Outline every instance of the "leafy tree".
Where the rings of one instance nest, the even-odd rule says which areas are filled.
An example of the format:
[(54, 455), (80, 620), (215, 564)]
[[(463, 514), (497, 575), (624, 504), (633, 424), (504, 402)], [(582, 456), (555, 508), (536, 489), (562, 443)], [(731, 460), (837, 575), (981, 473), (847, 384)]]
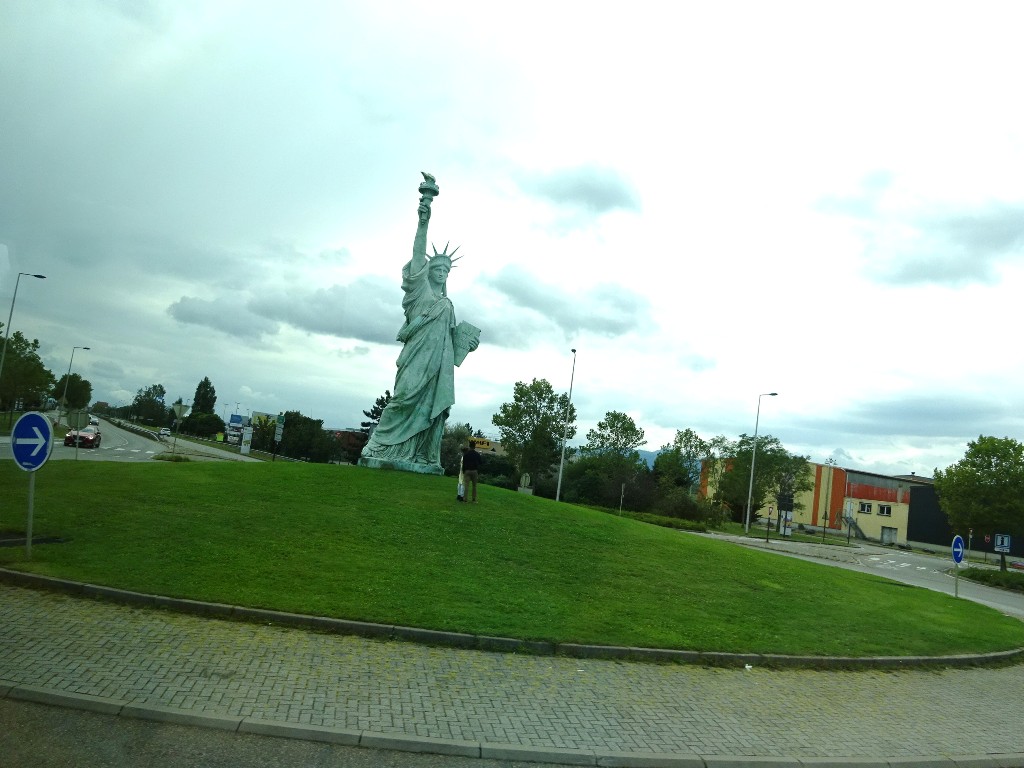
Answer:
[(65, 374), (56, 382), (51, 392), (51, 396), (60, 402), (66, 411), (79, 410), (86, 407), (91, 400), (92, 386), (90, 382), (84, 379), (76, 372), (69, 375)]
[(292, 458), (324, 463), (337, 459), (339, 447), (334, 435), (323, 430), (323, 421), (304, 416), (296, 411), (286, 411), (285, 416), (285, 428), (279, 448), (279, 454)]
[(644, 511), (652, 505), (654, 487), (653, 476), (648, 467), (635, 450), (625, 455), (610, 451), (601, 455), (584, 450), (579, 459), (566, 465), (563, 480), (562, 497), (569, 502), (590, 504), (617, 509), (622, 504), (623, 508), (633, 511)]
[(44, 404), (47, 396), (52, 390), (55, 382), (53, 374), (47, 369), (38, 355), (39, 341), (35, 339), (30, 341), (19, 331), (14, 331), (7, 340), (7, 346), (3, 369), (0, 373), (0, 407), (11, 412), (19, 402), (22, 408), (39, 408)]
[(378, 397), (371, 409), (362, 411), (369, 421), (361, 422), (361, 431), (367, 435), (371, 434), (372, 430), (378, 425), (385, 406), (392, 400), (392, 395), (389, 390), (386, 390), (383, 396)]
[(654, 461), (654, 472), (660, 489), (685, 488), (691, 495), (695, 495), (699, 487), (702, 465), (713, 457), (713, 448), (709, 443), (701, 438), (690, 428), (681, 431), (677, 430), (673, 442), (662, 446)]
[(269, 418), (264, 416), (256, 416), (251, 419), (252, 435), (250, 449), (270, 453), (274, 452), (275, 447), (276, 423), (276, 419)]
[(558, 463), (564, 434), (566, 440), (573, 438), (576, 432), (576, 413), (566, 394), (555, 394), (550, 383), (543, 379), (533, 379), (529, 385), (519, 381), (514, 385), (513, 403), (504, 403), (492, 418), (493, 424), (498, 428), (502, 445), (509, 459), (516, 467), (519, 473), (527, 472), (539, 474), (548, 471)]
[(204, 377), (202, 381), (197, 385), (193, 399), (192, 410), (192, 414), (211, 414), (215, 413), (215, 407), (217, 398), (215, 389), (208, 377)]
[(676, 432), (673, 442), (662, 446), (654, 462), (653, 474), (657, 489), (657, 499), (655, 505), (662, 515), (702, 521), (714, 526), (720, 524), (722, 515), (721, 505), (699, 496), (702, 467), (712, 467), (715, 450), (711, 442), (704, 440), (691, 429)]
[[(516, 468), (507, 456), (485, 451), (482, 454), (482, 465), (479, 478), (481, 483), (514, 490), (519, 484), (519, 477), (516, 473)], [(548, 495), (553, 497), (554, 492)]]
[(135, 420), (156, 425), (167, 423), (167, 410), (164, 404), (164, 399), (166, 395), (166, 391), (162, 384), (154, 384), (138, 390), (132, 404), (132, 412)]
[[(940, 506), (947, 516), (953, 529), (963, 532), (969, 529), (1020, 536), (1024, 535), (1024, 444), (1008, 437), (979, 436), (978, 440), (969, 442), (963, 459), (943, 470), (935, 469), (934, 480)], [(1004, 554), (1001, 559), (1001, 570), (1006, 570), (1006, 560)]]
[(335, 433), (337, 455), (336, 460), (342, 462), (356, 464), (361, 454), (362, 449), (368, 441), (367, 435), (361, 431), (345, 430)]
[(767, 501), (780, 495), (780, 487), (785, 486), (787, 492), (795, 494), (813, 488), (813, 481), (807, 470), (809, 458), (791, 454), (786, 450), (779, 439), (770, 435), (758, 436), (757, 441), (754, 479), (751, 491), (750, 480), (754, 441), (751, 436), (743, 434), (735, 444), (724, 441), (719, 444), (728, 458), (722, 461), (723, 469), (717, 483), (716, 499), (728, 506), (735, 521), (744, 522), (748, 492), (751, 498), (751, 513), (763, 507)]
[(181, 431), (190, 434), (205, 438), (209, 438), (216, 434), (224, 432), (225, 426), (223, 419), (216, 414), (191, 411), (192, 412), (182, 420)]
[(650, 471), (636, 449), (646, 443), (643, 432), (627, 414), (611, 410), (598, 425), (587, 433), (587, 443), (581, 450), (581, 458), (571, 464), (564, 474), (564, 491), (566, 500), (617, 508), (622, 504), (626, 508), (636, 511), (647, 508), (650, 500), (651, 483)]
[(583, 450), (592, 455), (601, 455), (611, 453), (626, 457), (646, 443), (643, 429), (638, 427), (630, 416), (621, 412), (611, 411), (606, 413), (605, 418), (597, 424), (597, 430), (589, 430), (587, 434), (587, 444)]

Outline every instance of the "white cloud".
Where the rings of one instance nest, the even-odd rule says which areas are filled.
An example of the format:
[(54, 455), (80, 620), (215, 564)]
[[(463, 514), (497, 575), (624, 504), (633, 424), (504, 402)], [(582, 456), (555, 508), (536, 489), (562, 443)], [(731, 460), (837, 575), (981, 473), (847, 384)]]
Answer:
[(19, 291), (14, 327), (40, 340), (46, 364), (63, 372), (72, 346), (93, 347), (74, 362), (100, 399), (119, 400), (157, 381), (187, 399), (207, 375), (224, 401), (267, 412), (298, 409), (333, 426), (350, 425), (393, 382), (402, 264), (410, 254), (420, 170), (434, 172), (441, 186), (430, 239), (464, 246), (449, 285), (458, 316), (483, 328), (482, 345), (458, 372), (455, 418), (485, 429), (516, 381), (544, 377), (564, 391), (575, 346), (581, 436), (611, 409), (632, 413), (655, 446), (687, 426), (709, 435), (750, 432), (759, 391), (779, 391), (764, 426), (797, 451), (925, 472), (952, 462), (982, 430), (1022, 438), (1019, 356), (1007, 353), (1023, 283), (1024, 142), (1018, 86), (1020, 12), (1012, 5), (813, 3), (638, 4), (611, 9), (575, 2), (498, 7), (464, 2), (373, 4), (322, 2), (146, 2), (11, 0), (0, 5), (0, 199), (0, 306), (7, 306), (18, 270), (48, 275)]

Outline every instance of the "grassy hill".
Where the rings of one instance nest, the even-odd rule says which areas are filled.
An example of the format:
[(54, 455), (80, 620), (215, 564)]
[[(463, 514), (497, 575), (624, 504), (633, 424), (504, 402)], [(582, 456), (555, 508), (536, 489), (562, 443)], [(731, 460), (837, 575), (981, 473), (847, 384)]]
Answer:
[[(0, 565), (145, 592), (351, 619), (528, 639), (719, 651), (837, 655), (909, 655), (1001, 650), (1024, 646), (1024, 624), (979, 605), (868, 575), (770, 555), (709, 538), (676, 532), (599, 512), (488, 487), (481, 488), (479, 505), (457, 503), (453, 479), (339, 466), (286, 463), (108, 463), (52, 461), (36, 474), (35, 533), (66, 538), (66, 543), (33, 546), (32, 562), (25, 562), (23, 548), (0, 548)], [(23, 526), (27, 505), (27, 475), (9, 461), (0, 464), (0, 530)]]

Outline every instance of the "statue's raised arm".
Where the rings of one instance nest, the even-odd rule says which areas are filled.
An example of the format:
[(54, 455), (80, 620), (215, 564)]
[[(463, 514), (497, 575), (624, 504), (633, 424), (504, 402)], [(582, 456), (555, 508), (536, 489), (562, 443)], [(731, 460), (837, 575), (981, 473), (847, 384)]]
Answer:
[(439, 195), (439, 188), (434, 177), (429, 173), (421, 172), (425, 180), (419, 186), (419, 191), (421, 195), (418, 208), (418, 224), (414, 242), (412, 260), (411, 260), (413, 271), (417, 271), (423, 268), (427, 259), (426, 249), (427, 243), (427, 233), (433, 199)]

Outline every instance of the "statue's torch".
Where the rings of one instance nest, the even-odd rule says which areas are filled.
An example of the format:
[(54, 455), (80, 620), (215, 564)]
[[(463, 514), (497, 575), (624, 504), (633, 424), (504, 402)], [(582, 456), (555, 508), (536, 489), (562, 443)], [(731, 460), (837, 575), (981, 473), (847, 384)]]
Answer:
[(425, 205), (429, 208), (434, 198), (439, 195), (439, 188), (434, 177), (430, 174), (426, 172), (421, 172), (425, 180), (420, 183), (418, 190), (421, 194), (420, 203)]

